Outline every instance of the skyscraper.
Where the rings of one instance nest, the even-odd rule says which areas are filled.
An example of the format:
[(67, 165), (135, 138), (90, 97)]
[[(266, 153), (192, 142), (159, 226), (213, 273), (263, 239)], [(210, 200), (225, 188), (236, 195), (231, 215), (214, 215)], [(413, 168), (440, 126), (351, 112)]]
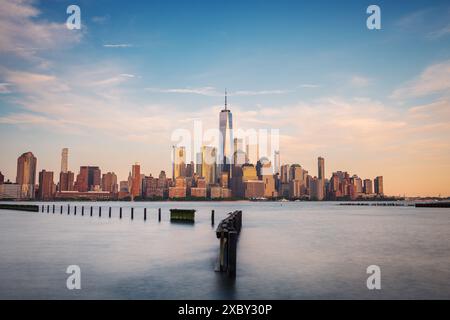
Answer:
[(73, 191), (74, 187), (74, 173), (70, 171), (66, 172), (67, 173), (61, 172), (60, 174), (59, 187), (59, 191)]
[(325, 179), (325, 169), (324, 158), (322, 157), (318, 157), (318, 179), (323, 180)]
[(77, 175), (76, 184), (76, 191), (83, 192), (99, 190), (101, 186), (101, 169), (97, 166), (81, 166), (79, 174)]
[(373, 193), (373, 189), (372, 180), (368, 179), (366, 179), (362, 182), (364, 183), (363, 190), (365, 194), (369, 195)]
[(201, 163), (202, 165), (201, 170), (203, 178), (205, 178), (207, 184), (213, 184), (217, 182), (217, 177), (216, 170), (217, 160), (216, 148), (209, 146), (202, 146), (202, 159)]
[(36, 176), (37, 159), (32, 152), (28, 152), (23, 154), (18, 158), (17, 165), (17, 170), (16, 183), (22, 186), (21, 188), (22, 198), (34, 199), (34, 196)]
[(136, 163), (132, 166), (131, 181), (131, 196), (133, 197), (137, 197), (141, 195), (141, 182), (140, 165)]
[(45, 171), (47, 170), (42, 170), (39, 174), (39, 185), (38, 198), (41, 200), (49, 200), (53, 199), (55, 188), (53, 178), (54, 175), (53, 172)]
[(172, 165), (173, 173), (172, 178), (174, 182), (177, 177), (185, 177), (186, 161), (186, 154), (185, 147), (183, 146), (178, 146), (180, 147), (173, 146), (173, 161)]
[(64, 148), (62, 149), (61, 160), (61, 172), (63, 173), (67, 173), (68, 171), (68, 148)]
[(232, 132), (233, 128), (232, 115), (231, 111), (227, 107), (227, 93), (225, 90), (225, 102), (224, 109), (220, 113), (219, 123), (221, 136), (219, 148), (219, 159), (218, 157), (219, 164), (223, 171), (230, 172), (230, 165), (233, 159), (232, 158), (234, 154), (233, 147), (233, 134)]
[(275, 150), (274, 153), (274, 174), (280, 174), (281, 165), (280, 158), (280, 152), (279, 150)]
[(378, 195), (384, 195), (383, 184), (383, 177), (381, 176), (377, 176), (374, 180), (374, 185), (375, 193)]
[(117, 177), (115, 173), (113, 172), (109, 172), (105, 174), (103, 174), (102, 179), (102, 191), (107, 191), (113, 193), (117, 193), (118, 191)]

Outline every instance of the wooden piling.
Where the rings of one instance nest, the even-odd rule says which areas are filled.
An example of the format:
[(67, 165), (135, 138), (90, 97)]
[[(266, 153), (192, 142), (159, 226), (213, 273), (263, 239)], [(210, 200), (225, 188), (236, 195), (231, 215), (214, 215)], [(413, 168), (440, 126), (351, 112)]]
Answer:
[(93, 214), (93, 206), (91, 206), (90, 209), (90, 215), (92, 218)]
[(161, 222), (161, 208), (159, 208), (158, 211), (158, 221)]
[(47, 213), (51, 212), (50, 211), (50, 207), (51, 206), (47, 205)]
[(99, 206), (99, 217), (101, 217), (101, 206)]
[(44, 205), (42, 205), (41, 212), (44, 213), (45, 212), (44, 207)]
[(76, 217), (77, 211), (77, 206), (74, 206), (74, 214)]
[[(237, 239), (241, 229), (242, 223), (242, 211), (233, 211), (235, 212), (229, 213), (228, 217), (221, 221), (218, 226), (216, 230), (216, 237), (220, 239), (220, 243), (219, 264), (217, 270), (223, 272), (227, 272), (228, 276), (232, 277), (236, 277), (237, 249)], [(212, 217), (213, 219), (214, 210), (212, 212)]]
[(147, 219), (147, 208), (144, 208), (144, 221), (148, 220)]
[(60, 209), (60, 214), (63, 214), (63, 207), (61, 204)]
[(111, 218), (111, 213), (112, 209), (113, 208), (109, 207), (109, 218)]
[(131, 220), (135, 219), (134, 218), (134, 208), (131, 208)]
[(232, 231), (228, 232), (228, 241), (227, 250), (228, 248), (227, 256), (228, 260), (227, 267), (227, 274), (232, 277), (236, 277), (236, 273), (237, 251), (237, 237), (238, 233), (235, 231)]
[(67, 209), (67, 214), (70, 215), (70, 204), (68, 204)]
[(120, 215), (119, 216), (121, 220), (122, 218), (122, 207), (120, 207)]
[(55, 204), (53, 204), (52, 211), (53, 215), (55, 212)]
[(82, 206), (81, 213), (82, 216), (84, 216), (84, 206)]
[(212, 210), (211, 213), (211, 224), (214, 225), (215, 221), (215, 210)]

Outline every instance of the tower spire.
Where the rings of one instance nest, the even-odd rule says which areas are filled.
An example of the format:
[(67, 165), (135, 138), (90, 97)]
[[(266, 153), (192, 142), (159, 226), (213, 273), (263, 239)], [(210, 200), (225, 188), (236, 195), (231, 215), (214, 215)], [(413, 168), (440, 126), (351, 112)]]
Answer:
[(225, 87), (225, 110), (227, 110), (227, 90)]

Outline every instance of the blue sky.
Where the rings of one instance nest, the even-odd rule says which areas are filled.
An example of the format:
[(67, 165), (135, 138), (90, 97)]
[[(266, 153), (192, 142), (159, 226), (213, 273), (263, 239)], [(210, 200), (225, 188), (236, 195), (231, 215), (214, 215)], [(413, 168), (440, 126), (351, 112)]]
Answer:
[[(140, 162), (146, 174), (170, 169), (170, 133), (178, 127), (193, 128), (190, 119), (201, 119), (206, 125), (216, 126), (225, 88), (229, 90), (229, 101), (238, 127), (280, 128), (282, 136), (282, 162), (300, 164), (316, 175), (316, 156), (325, 155), (327, 176), (334, 170), (346, 170), (364, 177), (385, 176), (386, 189), (393, 194), (450, 194), (444, 177), (450, 178), (449, 129), (450, 4), (446, 1), (96, 1), (14, 1), (0, 1), (0, 127), (1, 141), (0, 170), (14, 181), (16, 157), (29, 149), (37, 155), (40, 168), (59, 171), (60, 148), (70, 147), (70, 168), (77, 173), (79, 164), (99, 164), (104, 171), (114, 171), (124, 180), (133, 162)], [(65, 30), (66, 9), (72, 3), (81, 7), (82, 29)], [(381, 7), (382, 30), (366, 29), (366, 9), (372, 3)], [(407, 179), (415, 172), (420, 172), (419, 183)]]

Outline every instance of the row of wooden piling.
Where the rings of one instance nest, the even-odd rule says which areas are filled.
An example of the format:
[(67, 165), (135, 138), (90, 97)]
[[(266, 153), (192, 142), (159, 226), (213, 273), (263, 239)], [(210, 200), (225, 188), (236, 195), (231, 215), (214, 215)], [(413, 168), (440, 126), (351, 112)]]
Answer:
[[(45, 212), (50, 213), (51, 210), (54, 215), (56, 213), (57, 209), (55, 204), (53, 204), (52, 207), (43, 205), (41, 207), (41, 212)], [(123, 217), (123, 209), (121, 206), (119, 209), (119, 218), (122, 219)], [(132, 206), (130, 214), (131, 220), (134, 220), (134, 209)], [(102, 215), (102, 206), (98, 206), (98, 216), (101, 217)], [(67, 215), (70, 215), (71, 211), (71, 207), (69, 203), (67, 206)], [(108, 213), (108, 217), (111, 218), (112, 216), (112, 207), (109, 207)], [(144, 208), (144, 221), (148, 220), (147, 219), (147, 208)], [(161, 208), (159, 208), (158, 211), (158, 220), (160, 223), (161, 219)], [(90, 214), (89, 214), (92, 218), (94, 210), (94, 206), (90, 206)], [(59, 209), (59, 213), (62, 215), (64, 211), (63, 209), (64, 207), (62, 204)], [(85, 206), (81, 206), (81, 215), (84, 216), (85, 210)], [(77, 216), (77, 206), (74, 206), (73, 214)]]

